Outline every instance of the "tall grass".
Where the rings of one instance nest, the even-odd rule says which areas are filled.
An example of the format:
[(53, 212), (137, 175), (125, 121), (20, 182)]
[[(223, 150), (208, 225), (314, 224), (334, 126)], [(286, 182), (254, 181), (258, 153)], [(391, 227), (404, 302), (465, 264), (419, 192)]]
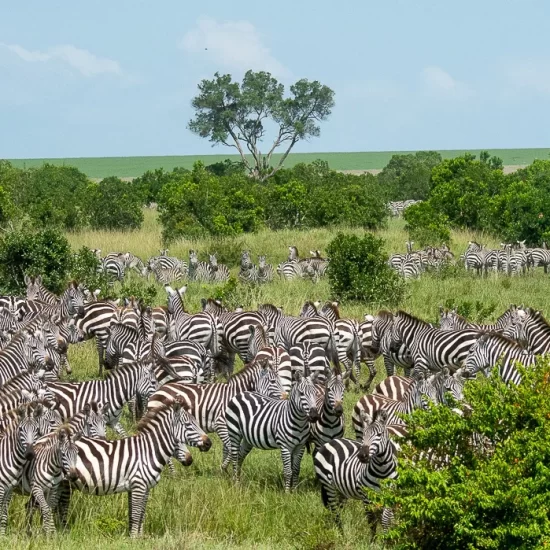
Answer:
[[(25, 536), (24, 507), (25, 499), (16, 495), (10, 508), (9, 534), (5, 541), (5, 548), (99, 548), (103, 549), (144, 548), (166, 549), (195, 548), (375, 548), (359, 502), (347, 502), (343, 516), (343, 533), (338, 533), (323, 509), (309, 454), (304, 457), (300, 485), (295, 493), (287, 495), (283, 493), (282, 468), (279, 452), (252, 451), (243, 465), (243, 480), (240, 486), (234, 486), (230, 478), (220, 472), (221, 445), (214, 435), (213, 449), (204, 455), (194, 451), (194, 464), (186, 469), (178, 465), (174, 479), (166, 472), (160, 483), (151, 493), (145, 524), (146, 540), (131, 543), (125, 536), (127, 523), (127, 498), (125, 494), (103, 497), (73, 494), (68, 530), (50, 539), (42, 538), (37, 521), (33, 527), (33, 539)], [(525, 303), (546, 310), (550, 310), (549, 280), (542, 272), (512, 279), (498, 274), (482, 279), (464, 274), (447, 278), (427, 276), (409, 283), (406, 297), (400, 307), (430, 320), (435, 320), (438, 306), (451, 298), (454, 302), (473, 301), (496, 304), (495, 317), (510, 303)], [(95, 231), (67, 235), (73, 247), (87, 246), (102, 249), (103, 253), (129, 250), (144, 258), (157, 254), (161, 246), (159, 229), (154, 212), (146, 211), (144, 227), (140, 231), (127, 233)], [(311, 249), (325, 250), (336, 230), (320, 229), (304, 232), (292, 231), (266, 232), (242, 237), (242, 245), (254, 254), (266, 253), (274, 265), (287, 257), (288, 245), (296, 245), (304, 256)], [(327, 299), (330, 293), (326, 280), (316, 284), (305, 281), (287, 282), (278, 280), (253, 291), (241, 291), (250, 308), (267, 301), (283, 306), (286, 312), (296, 314), (306, 299)], [(75, 380), (97, 377), (97, 355), (92, 341), (69, 349)], [(388, 251), (404, 251), (407, 237), (401, 220), (391, 220), (387, 229), (378, 232), (385, 240)], [(213, 244), (209, 239), (194, 242), (180, 241), (171, 246), (170, 253), (186, 259), (190, 247), (205, 253)], [(486, 236), (455, 231), (451, 248), (458, 254), (465, 249), (468, 240), (475, 239), (493, 246), (498, 244)], [(211, 288), (191, 282), (186, 297), (188, 310), (199, 311), (201, 297), (207, 297)], [(360, 319), (374, 309), (356, 304), (345, 304), (340, 308), (343, 315)], [(351, 437), (350, 413), (360, 395), (350, 390), (345, 397), (347, 435)], [(165, 292), (159, 285), (157, 303), (165, 303)], [(382, 378), (383, 365), (377, 363), (378, 379)], [(132, 428), (126, 415), (124, 421), (131, 432)]]

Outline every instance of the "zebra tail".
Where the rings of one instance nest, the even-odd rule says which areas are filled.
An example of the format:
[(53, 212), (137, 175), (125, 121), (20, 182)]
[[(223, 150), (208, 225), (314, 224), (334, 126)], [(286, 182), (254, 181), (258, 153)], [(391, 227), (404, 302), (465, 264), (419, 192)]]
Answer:
[(329, 340), (327, 347), (327, 355), (328, 359), (332, 362), (334, 366), (334, 370), (337, 375), (341, 373), (341, 369), (339, 360), (338, 353), (336, 338), (336, 332), (331, 332)]

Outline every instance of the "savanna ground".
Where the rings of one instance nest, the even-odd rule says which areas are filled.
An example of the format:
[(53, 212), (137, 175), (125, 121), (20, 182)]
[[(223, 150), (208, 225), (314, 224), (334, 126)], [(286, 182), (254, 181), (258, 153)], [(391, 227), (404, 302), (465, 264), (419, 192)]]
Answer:
[[(339, 533), (332, 525), (322, 506), (310, 456), (306, 454), (302, 464), (301, 481), (296, 493), (284, 495), (282, 484), (282, 465), (278, 451), (252, 451), (244, 463), (242, 485), (234, 486), (229, 476), (220, 474), (221, 446), (214, 435), (214, 445), (208, 454), (193, 453), (195, 461), (188, 469), (176, 464), (177, 472), (174, 478), (166, 472), (160, 483), (151, 493), (147, 509), (144, 540), (135, 542), (127, 539), (127, 494), (103, 497), (86, 496), (77, 492), (73, 495), (68, 530), (50, 539), (43, 538), (35, 520), (33, 538), (25, 535), (24, 521), (26, 497), (14, 496), (10, 510), (9, 533), (4, 542), (4, 548), (80, 548), (122, 549), (239, 548), (375, 548), (359, 502), (347, 502), (343, 516), (343, 532)], [(400, 307), (435, 322), (439, 305), (450, 299), (458, 303), (466, 301), (495, 305), (494, 318), (512, 303), (523, 303), (550, 312), (549, 276), (540, 272), (513, 279), (493, 274), (485, 280), (459, 272), (444, 277), (428, 276), (408, 283), (406, 296)], [(92, 231), (67, 235), (75, 250), (84, 245), (107, 252), (128, 250), (146, 259), (161, 249), (160, 232), (154, 211), (147, 210), (142, 230), (130, 233)], [(295, 245), (305, 254), (311, 249), (324, 250), (337, 231), (324, 229), (304, 232), (295, 231), (265, 232), (242, 237), (240, 245), (251, 250), (255, 262), (257, 253), (266, 253), (270, 262), (275, 264), (286, 258), (288, 245)], [(268, 301), (283, 307), (285, 312), (297, 314), (304, 301), (330, 298), (327, 281), (316, 284), (304, 281), (288, 282), (278, 280), (255, 290), (238, 290), (246, 307), (251, 308)], [(69, 350), (74, 380), (97, 377), (97, 355), (92, 341)], [(406, 238), (402, 220), (390, 220), (387, 229), (378, 232), (386, 241), (388, 252), (404, 251)], [(191, 242), (181, 241), (170, 246), (170, 254), (187, 259), (189, 247), (204, 253), (213, 251), (214, 243), (206, 241)], [(451, 247), (458, 257), (471, 238), (495, 247), (497, 242), (487, 236), (455, 231)], [(208, 287), (190, 283), (185, 299), (188, 311), (199, 311), (200, 297), (208, 297)], [(342, 315), (362, 319), (365, 313), (375, 313), (376, 307), (346, 304), (341, 307)], [(345, 397), (346, 422), (349, 435), (351, 409), (361, 394), (351, 391)], [(165, 304), (164, 289), (158, 286), (157, 304)], [(383, 377), (383, 366), (377, 362), (378, 380)]]
[[(221, 162), (228, 158), (234, 161), (240, 160), (239, 155), (230, 155), (223, 154), (217, 155), (155, 156), (129, 157), (67, 158), (33, 159), (13, 159), (9, 161), (16, 167), (25, 168), (40, 166), (46, 162), (56, 165), (68, 165), (76, 167), (91, 178), (102, 178), (110, 176), (126, 177), (128, 178), (140, 176), (146, 171), (161, 168), (171, 170), (176, 167), (191, 168), (196, 161), (200, 160), (206, 164)], [(383, 169), (394, 154), (403, 154), (408, 152), (399, 151), (385, 152), (299, 153), (291, 153), (285, 161), (285, 166), (290, 168), (298, 163), (310, 163), (318, 159), (326, 160), (332, 169), (350, 171), (367, 171)], [(548, 149), (491, 149), (489, 153), (502, 159), (505, 166), (528, 165), (536, 159), (548, 159)], [(440, 150), (443, 159), (456, 157), (467, 152), (479, 156), (480, 150)], [(279, 162), (280, 155), (275, 154), (272, 162)]]

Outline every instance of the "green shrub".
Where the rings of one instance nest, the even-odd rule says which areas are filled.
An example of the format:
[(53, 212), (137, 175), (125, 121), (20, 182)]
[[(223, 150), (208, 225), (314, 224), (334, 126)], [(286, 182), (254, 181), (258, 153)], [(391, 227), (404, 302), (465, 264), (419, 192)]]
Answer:
[(448, 309), (456, 309), (457, 313), (472, 322), (477, 323), (488, 323), (497, 308), (497, 304), (495, 302), (491, 302), (485, 304), (477, 300), (475, 302), (469, 301), (464, 301), (456, 302), (453, 298), (449, 298), (444, 302), (444, 307)]
[(92, 292), (99, 289), (101, 298), (106, 298), (110, 293), (110, 289), (109, 278), (103, 270), (99, 270), (100, 265), (100, 261), (94, 252), (89, 248), (84, 246), (78, 252), (73, 255), (70, 271), (70, 275), (71, 279), (77, 280)]
[[(416, 411), (408, 422), (410, 444), (403, 444), (399, 464), (399, 478), (384, 487), (379, 494), (369, 492), (375, 507), (390, 506), (397, 512), (393, 528), (383, 537), (398, 549), (490, 549), (541, 548), (550, 544), (550, 518), (548, 505), (550, 496), (550, 360), (544, 358), (534, 368), (521, 369), (523, 378), (519, 386), (503, 383), (496, 370), (490, 378), (482, 378), (466, 384), (465, 399), (472, 407), (472, 413), (460, 416), (445, 406), (434, 407), (427, 411)], [(421, 451), (441, 461), (418, 458)], [(481, 445), (472, 445), (474, 434), (485, 442)]]
[(384, 241), (369, 233), (365, 234), (362, 238), (357, 236), (338, 233), (328, 246), (327, 254), (330, 259), (328, 270), (329, 286), (333, 297), (340, 300), (355, 300), (368, 303), (394, 305), (399, 303), (404, 293), (404, 283), (395, 272), (387, 263), (388, 257), (384, 252)]
[(409, 238), (422, 247), (427, 246), (439, 246), (443, 244), (450, 245), (450, 229), (447, 216), (440, 212), (435, 210), (429, 202), (423, 202), (412, 205), (405, 210), (403, 216), (406, 222), (405, 229), (409, 234)]
[[(160, 289), (153, 283), (148, 283), (142, 279), (125, 279), (119, 290), (115, 293), (115, 297), (124, 300), (124, 298), (129, 298), (133, 297), (141, 301), (144, 306), (153, 306), (157, 304), (157, 295)], [(163, 300), (165, 296), (163, 293)]]
[(24, 293), (26, 286), (24, 282), (24, 275), (41, 275), (45, 286), (54, 292), (60, 293), (68, 280), (72, 259), (70, 246), (65, 236), (58, 230), (54, 228), (39, 230), (34, 230), (26, 227), (16, 229), (12, 228), (3, 233), (0, 240), (0, 285), (4, 293)]
[(92, 228), (97, 229), (128, 230), (139, 229), (143, 221), (142, 203), (143, 201), (141, 193), (135, 189), (132, 182), (126, 182), (116, 177), (108, 177), (97, 183), (91, 183), (88, 187), (88, 194), (90, 218), (90, 224)]

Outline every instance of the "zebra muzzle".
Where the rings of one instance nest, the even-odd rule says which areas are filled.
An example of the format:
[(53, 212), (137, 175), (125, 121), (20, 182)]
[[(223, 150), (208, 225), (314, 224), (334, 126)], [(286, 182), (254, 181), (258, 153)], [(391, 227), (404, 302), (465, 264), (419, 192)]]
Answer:
[(211, 440), (207, 435), (203, 435), (201, 438), (201, 442), (198, 446), (201, 452), (205, 452), (209, 451), (212, 445), (212, 441)]
[(309, 422), (317, 422), (320, 418), (320, 416), (317, 410), (315, 409), (311, 409), (309, 413), (308, 418)]
[(363, 446), (359, 451), (357, 457), (360, 462), (365, 464), (369, 463), (370, 459), (369, 447)]
[(337, 416), (342, 416), (343, 412), (343, 407), (342, 403), (339, 402), (335, 404), (334, 410), (334, 414)]

